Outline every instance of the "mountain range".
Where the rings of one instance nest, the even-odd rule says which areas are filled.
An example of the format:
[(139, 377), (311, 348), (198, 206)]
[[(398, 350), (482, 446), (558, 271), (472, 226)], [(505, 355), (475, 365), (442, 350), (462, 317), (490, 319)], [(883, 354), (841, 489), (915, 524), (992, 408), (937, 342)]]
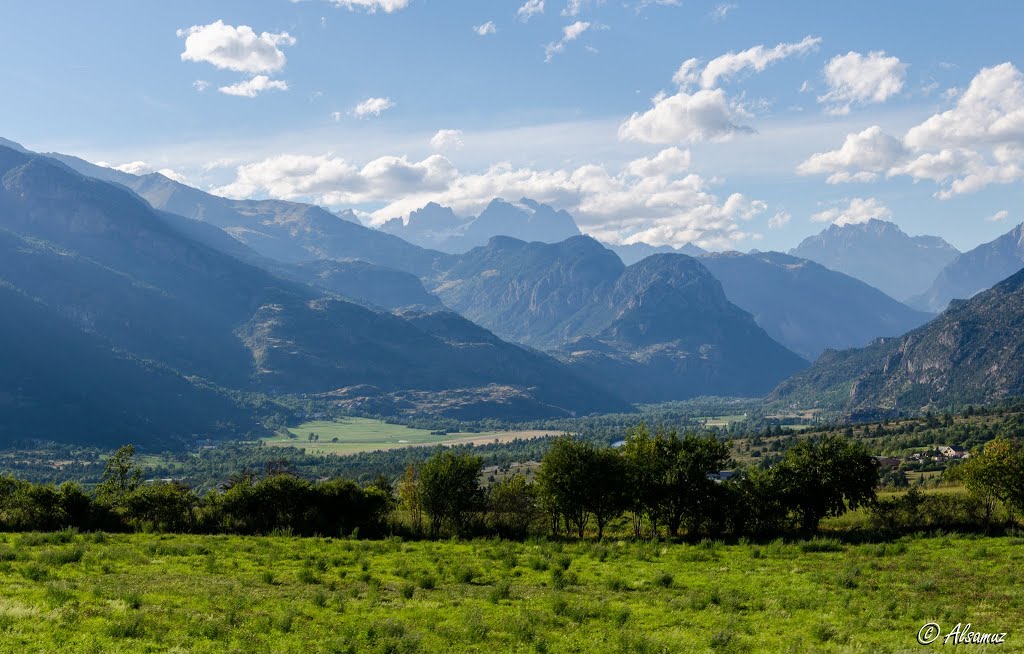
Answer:
[(860, 224), (831, 225), (819, 234), (807, 238), (789, 252), (792, 255), (813, 261), (861, 280), (900, 301), (904, 301), (925, 291), (944, 267), (961, 253), (941, 238), (933, 236), (909, 236), (893, 223), (876, 219)]
[(811, 261), (776, 252), (743, 253), (707, 253), (698, 258), (722, 284), (727, 297), (754, 316), (755, 320), (773, 338), (812, 362), (827, 348), (842, 349), (865, 345), (879, 336), (898, 336), (930, 320), (933, 314), (912, 309), (864, 282)]
[(389, 233), (421, 246), (449, 253), (463, 253), (475, 247), (485, 245), (493, 236), (507, 236), (521, 240), (555, 243), (580, 234), (580, 230), (571, 215), (563, 210), (558, 210), (527, 198), (523, 198), (516, 202), (507, 202), (501, 199), (493, 199), (477, 217), (460, 218), (449, 208), (433, 203), (411, 213), (407, 222), (399, 218), (390, 219), (381, 227), (382, 231)]
[[(439, 322), (369, 309), (305, 284), (284, 279), (216, 247), (238, 250), (234, 240), (214, 237), (209, 226), (156, 210), (125, 187), (84, 177), (55, 160), (0, 147), (0, 227), (3, 231), (0, 271), (12, 313), (5, 313), (6, 323), (43, 315), (58, 316), (60, 334), (81, 333), (85, 341), (62, 338), (93, 357), (102, 349), (110, 370), (126, 370), (127, 377), (143, 375), (138, 365), (114, 364), (125, 359), (144, 363), (194, 387), (272, 393), (326, 393), (353, 386), (373, 386), (377, 395), (410, 390), (427, 392), (504, 386), (516, 390), (518, 416), (529, 417), (629, 408), (622, 400), (574, 374), (554, 358), (505, 342), (454, 314)], [(25, 434), (31, 413), (44, 405), (59, 418), (66, 402), (45, 392), (60, 385), (18, 383), (19, 379), (49, 379), (59, 374), (58, 370), (8, 369), (11, 384), (0, 391), (17, 398), (9, 423)], [(145, 405), (141, 394), (169, 384), (122, 384), (112, 378), (107, 386), (125, 390), (125, 407)], [(210, 425), (238, 418), (237, 405), (205, 403), (218, 411), (203, 414)], [(27, 351), (44, 351), (46, 330), (21, 334), (23, 341), (11, 341)], [(110, 427), (125, 432), (135, 423), (126, 419)], [(181, 419), (182, 426), (204, 420)], [(92, 429), (87, 423), (81, 427), (84, 436)], [(28, 359), (14, 359), (29, 367)]]
[[(924, 324), (952, 298), (969, 296), (1021, 268), (1023, 227), (962, 255), (937, 237), (911, 237), (884, 220), (829, 228), (787, 253), (710, 253), (694, 246), (609, 245), (581, 235), (570, 214), (531, 200), (493, 200), (478, 217), (462, 218), (434, 203), (379, 230), (363, 226), (350, 211), (335, 214), (314, 205), (273, 200), (234, 200), (209, 194), (158, 174), (136, 176), (61, 154), (36, 155), (6, 140), (0, 145), (0, 303), (19, 325), (6, 324), (5, 359), (14, 362), (0, 378), (1, 439), (46, 437), (35, 427), (43, 410), (52, 410), (60, 430), (94, 416), (106, 429), (85, 431), (108, 443), (139, 429), (163, 445), (202, 435), (261, 431), (258, 395), (305, 394), (363, 413), (529, 418), (629, 409), (629, 405), (708, 395), (772, 395), (773, 401), (827, 405), (851, 412), (873, 410), (890, 398), (905, 406), (949, 399), (964, 384), (964, 397), (989, 399), (1016, 393), (1015, 370), (992, 359), (994, 351), (1009, 353), (1013, 341), (1002, 332), (985, 336), (984, 319), (1003, 326), (981, 298), (1016, 309), (1010, 291), (955, 303), (936, 320)], [(174, 394), (175, 401), (157, 407), (143, 390)], [(898, 301), (912, 288), (929, 289), (913, 298), (917, 311)], [(59, 383), (56, 362), (68, 359), (67, 383)], [(974, 369), (987, 364), (991, 380)]]

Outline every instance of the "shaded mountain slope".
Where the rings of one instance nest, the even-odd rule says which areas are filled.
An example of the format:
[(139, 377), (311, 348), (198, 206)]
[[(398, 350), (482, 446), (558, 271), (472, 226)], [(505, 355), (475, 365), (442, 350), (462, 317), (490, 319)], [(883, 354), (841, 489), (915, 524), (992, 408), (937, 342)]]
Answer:
[(329, 297), (307, 285), (285, 281), (261, 268), (239, 260), (208, 244), (222, 238), (211, 232), (197, 234), (191, 222), (180, 232), (182, 220), (157, 211), (125, 188), (82, 176), (51, 159), (0, 149), (0, 278), (39, 302), (70, 325), (132, 355), (158, 362), (184, 375), (197, 376), (224, 387), (279, 392), (318, 393), (345, 386), (372, 383), (389, 390), (418, 389), (426, 391), (500, 384), (517, 387), (539, 407), (551, 407), (555, 415), (597, 410), (607, 405), (627, 408), (619, 399), (572, 375), (554, 359), (493, 338), (485, 347), (475, 347), (428, 333), (408, 320)]
[(968, 300), (955, 302), (935, 320), (899, 338), (880, 340), (863, 349), (825, 353), (814, 366), (779, 385), (772, 395), (773, 399), (803, 404), (819, 401), (850, 411), (865, 411), (918, 408), (933, 403), (940, 405), (987, 402), (1024, 395), (1024, 270)]

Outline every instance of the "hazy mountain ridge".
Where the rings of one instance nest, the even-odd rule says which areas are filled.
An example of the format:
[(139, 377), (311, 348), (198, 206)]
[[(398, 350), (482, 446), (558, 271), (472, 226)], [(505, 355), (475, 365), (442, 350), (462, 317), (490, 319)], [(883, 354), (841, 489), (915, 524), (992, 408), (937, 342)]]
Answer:
[(428, 272), (442, 255), (419, 247), (400, 238), (363, 226), (352, 219), (346, 219), (315, 205), (277, 200), (235, 200), (213, 195), (170, 179), (158, 173), (138, 176), (95, 165), (75, 157), (53, 153), (45, 155), (56, 159), (85, 175), (121, 184), (128, 187), (158, 209), (217, 226), (265, 257), (288, 263), (300, 263), (317, 259), (358, 259), (388, 267), (420, 274)]
[(444, 252), (455, 254), (464, 253), (475, 247), (483, 246), (494, 236), (505, 236), (531, 242), (555, 243), (581, 234), (572, 216), (563, 210), (556, 210), (549, 206), (524, 197), (516, 202), (508, 202), (497, 197), (476, 217), (458, 218), (450, 208), (431, 203), (421, 209), (411, 213), (407, 222), (398, 217), (388, 221), (381, 227), (382, 231), (395, 235), (421, 246), (435, 248)]
[(655, 246), (642, 242), (616, 245), (612, 244), (605, 244), (606, 247), (616, 253), (627, 267), (647, 257), (655, 254), (674, 253), (684, 254), (693, 257), (699, 257), (709, 252), (691, 243), (686, 244), (678, 248), (668, 245)]
[(893, 223), (876, 219), (861, 224), (831, 225), (817, 235), (806, 238), (797, 247), (790, 250), (789, 254), (814, 261), (824, 266), (861, 280), (901, 302), (926, 290), (941, 269), (961, 253), (938, 236), (909, 236)]
[(943, 311), (952, 299), (968, 299), (1015, 273), (1024, 266), (1024, 222), (1004, 235), (960, 255), (942, 269), (928, 291), (908, 301), (914, 306), (933, 311)]
[(880, 336), (898, 336), (929, 321), (934, 315), (912, 309), (864, 282), (811, 261), (776, 252), (745, 253), (707, 253), (699, 259), (722, 284), (729, 299), (754, 315), (755, 320), (771, 337), (812, 362), (826, 349), (843, 349), (863, 346)]

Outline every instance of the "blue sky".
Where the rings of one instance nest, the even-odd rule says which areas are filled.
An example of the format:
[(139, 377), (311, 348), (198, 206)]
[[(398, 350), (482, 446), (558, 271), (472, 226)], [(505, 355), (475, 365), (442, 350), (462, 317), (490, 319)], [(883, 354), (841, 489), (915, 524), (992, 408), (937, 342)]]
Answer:
[(1024, 8), (1008, 3), (861, 2), (857, 3), (641, 1), (284, 0), (162, 3), (115, 1), (84, 3), (9, 0), (0, 7), (0, 45), (7, 63), (0, 74), (9, 101), (0, 104), (0, 134), (39, 151), (60, 151), (136, 172), (159, 170), (205, 189), (239, 197), (281, 197), (357, 209), (364, 222), (377, 223), (435, 200), (469, 216), (495, 197), (529, 196), (571, 211), (586, 231), (608, 241), (695, 242), (717, 249), (786, 249), (830, 223), (888, 217), (912, 234), (932, 232), (965, 249), (999, 235), (1024, 218), (1024, 80), (1019, 31)]

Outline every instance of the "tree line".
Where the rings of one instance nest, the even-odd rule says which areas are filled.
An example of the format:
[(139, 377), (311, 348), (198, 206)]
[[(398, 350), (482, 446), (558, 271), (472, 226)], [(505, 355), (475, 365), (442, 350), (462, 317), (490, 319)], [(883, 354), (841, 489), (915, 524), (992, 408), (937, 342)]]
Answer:
[(218, 488), (201, 495), (177, 481), (144, 483), (131, 446), (124, 446), (106, 461), (103, 479), (90, 494), (75, 483), (35, 484), (8, 476), (0, 476), (0, 528), (8, 530), (52, 530), (69, 527), (85, 530), (261, 534), (274, 533), (375, 536), (390, 534), (418, 537), (497, 535), (515, 539), (537, 534), (602, 538), (611, 524), (639, 538), (662, 537), (757, 536), (814, 531), (822, 519), (874, 502), (878, 468), (863, 445), (836, 435), (796, 443), (772, 469), (752, 469), (730, 479), (719, 479), (719, 473), (731, 464), (728, 444), (710, 435), (685, 434), (641, 425), (630, 429), (622, 447), (609, 447), (567, 436), (554, 439), (531, 480), (518, 473), (487, 483), (482, 474), (484, 460), (465, 450), (441, 450), (420, 463), (411, 463), (396, 482), (383, 476), (364, 486), (343, 478), (312, 482), (295, 475), (284, 463), (268, 463), (264, 470), (235, 473)]

